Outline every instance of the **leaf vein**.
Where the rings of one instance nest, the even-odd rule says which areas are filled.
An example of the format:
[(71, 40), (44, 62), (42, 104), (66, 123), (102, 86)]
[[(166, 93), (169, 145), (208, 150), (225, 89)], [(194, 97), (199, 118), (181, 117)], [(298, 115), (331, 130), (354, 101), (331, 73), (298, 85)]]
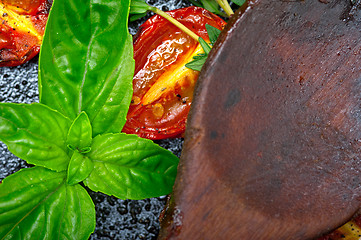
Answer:
[(49, 197), (55, 193), (57, 191), (58, 191), (64, 182), (58, 186), (54, 191), (49, 193), (44, 199), (37, 204), (15, 224), (14, 225), (4, 236), (2, 239), (3, 240), (13, 231), (16, 227), (38, 207), (42, 204), (47, 201)]

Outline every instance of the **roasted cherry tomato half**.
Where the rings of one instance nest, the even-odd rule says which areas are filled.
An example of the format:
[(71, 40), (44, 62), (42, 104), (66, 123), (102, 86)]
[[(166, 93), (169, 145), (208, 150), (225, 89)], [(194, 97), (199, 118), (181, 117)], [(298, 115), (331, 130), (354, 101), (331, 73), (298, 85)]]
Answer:
[[(137, 134), (138, 136), (150, 139), (162, 139), (166, 138), (179, 137), (184, 133), (187, 117), (193, 97), (193, 91), (199, 72), (186, 68), (185, 64), (191, 61), (195, 55), (203, 52), (201, 45), (161, 16), (156, 15), (145, 22), (140, 28), (134, 39), (134, 47), (135, 73), (133, 81), (133, 87), (134, 91), (131, 105), (127, 117), (127, 121), (122, 132)], [(205, 25), (205, 23), (222, 30), (226, 23), (219, 17), (202, 8), (194, 7), (188, 7), (186, 8), (170, 11), (167, 13), (183, 24), (205, 40), (209, 41)]]
[(361, 215), (357, 216), (346, 223), (332, 232), (322, 237), (318, 238), (318, 240), (352, 240), (361, 239)]
[(47, 0), (0, 0), (0, 18), (1, 22), (0, 29), (0, 67), (5, 66), (17, 66), (29, 60), (38, 54), (43, 37), (45, 27), (51, 5)]

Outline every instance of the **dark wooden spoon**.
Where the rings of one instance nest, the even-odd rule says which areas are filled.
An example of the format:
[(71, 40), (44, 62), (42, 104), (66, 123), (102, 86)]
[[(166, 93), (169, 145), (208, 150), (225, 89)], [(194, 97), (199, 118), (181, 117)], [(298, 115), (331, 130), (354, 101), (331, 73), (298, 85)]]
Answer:
[(360, 2), (352, 4), (350, 0), (308, 0), (302, 1), (258, 0), (243, 13), (237, 12), (222, 34), (200, 76), (188, 124), (183, 152), (173, 195), (161, 224), (160, 239), (235, 239), (258, 239), (311, 239), (331, 230), (348, 220), (360, 208), (361, 186), (361, 20)]

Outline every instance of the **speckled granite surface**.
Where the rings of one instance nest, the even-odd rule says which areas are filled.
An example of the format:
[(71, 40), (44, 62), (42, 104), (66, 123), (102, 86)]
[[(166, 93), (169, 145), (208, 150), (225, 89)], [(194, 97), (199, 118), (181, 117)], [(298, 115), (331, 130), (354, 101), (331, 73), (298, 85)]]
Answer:
[[(95, 231), (89, 239), (100, 240), (120, 239), (125, 240), (142, 239), (156, 239), (159, 231), (159, 215), (165, 204), (165, 197), (149, 199), (138, 201), (122, 200), (99, 193), (89, 191), (96, 207), (96, 214), (97, 222)], [(38, 60), (37, 58), (19, 67), (7, 68), (0, 68), (0, 102), (6, 102), (27, 103), (38, 102), (37, 72), (38, 70)], [(26, 163), (9, 152), (4, 144), (0, 142), (0, 180), (24, 167), (29, 167)], [(189, 1), (171, 0), (148, 0), (148, 2), (165, 10), (170, 10), (183, 7), (189, 5)], [(179, 157), (183, 140), (179, 139), (168, 140), (158, 141), (157, 143), (166, 148), (172, 151)], [(131, 34), (135, 34), (137, 27), (145, 20), (143, 19), (130, 25), (130, 30)]]

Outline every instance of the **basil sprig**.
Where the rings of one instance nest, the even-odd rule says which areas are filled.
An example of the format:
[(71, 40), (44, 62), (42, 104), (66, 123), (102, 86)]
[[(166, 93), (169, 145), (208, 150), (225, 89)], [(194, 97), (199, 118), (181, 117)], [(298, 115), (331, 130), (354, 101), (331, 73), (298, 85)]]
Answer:
[(224, 17), (228, 17), (227, 16), (224, 12), (222, 12), (220, 7), (216, 0), (189, 0), (193, 5), (204, 8), (213, 13)]
[[(207, 59), (210, 51), (211, 47), (204, 39), (200, 38), (199, 41), (203, 49), (204, 53), (197, 54), (196, 56), (193, 56), (193, 60), (185, 65), (186, 67), (196, 71), (201, 71), (201, 70)], [(210, 44), (213, 46), (218, 38), (221, 32), (220, 30), (208, 24), (205, 25), (210, 41)]]
[(231, 1), (239, 6), (241, 6), (245, 4), (247, 0), (233, 0)]
[[(204, 8), (213, 13), (219, 15), (223, 17), (228, 17), (232, 15), (233, 15), (233, 11), (232, 11), (228, 1), (226, 0), (189, 0), (193, 5)], [(241, 6), (245, 4), (247, 0), (232, 0), (233, 3), (239, 6)], [(223, 8), (224, 12), (221, 10)]]
[(150, 141), (136, 136), (120, 133), (125, 121), (132, 94), (132, 79), (134, 71), (132, 40), (128, 31), (129, 1), (101, 0), (97, 1), (77, 0), (54, 0), (48, 22), (40, 55), (39, 76), (39, 87), (41, 103), (28, 104), (0, 103), (0, 141), (4, 142), (12, 153), (35, 166), (18, 172), (5, 178), (0, 185), (0, 239), (88, 239), (95, 227), (95, 211), (93, 202), (81, 184), (88, 186), (92, 190), (125, 199), (139, 199), (159, 196), (167, 194), (171, 191), (177, 171), (178, 158), (171, 153)]
[(138, 20), (138, 19), (146, 16), (149, 11), (154, 11), (155, 9), (156, 8), (149, 5), (143, 0), (131, 0), (130, 11), (130, 16), (129, 20), (132, 21)]

